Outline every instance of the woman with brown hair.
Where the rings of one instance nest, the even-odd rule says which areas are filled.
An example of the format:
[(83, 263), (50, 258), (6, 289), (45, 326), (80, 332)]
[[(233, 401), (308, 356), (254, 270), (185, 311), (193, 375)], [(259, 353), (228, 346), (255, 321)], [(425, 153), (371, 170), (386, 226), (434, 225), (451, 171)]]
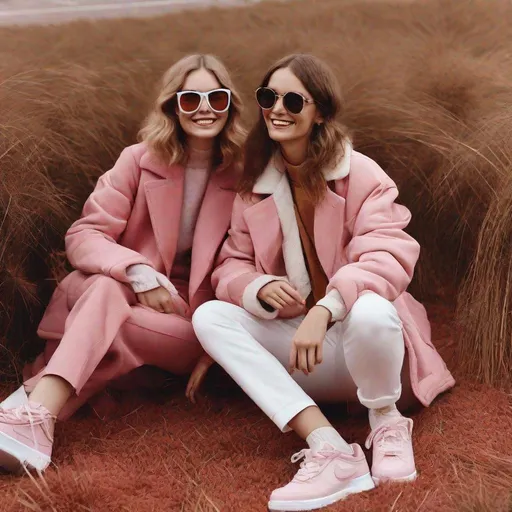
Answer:
[[(310, 55), (290, 55), (270, 67), (255, 94), (262, 112), (246, 143), (244, 171), (239, 194), (235, 200), (229, 237), (222, 248), (212, 282), (218, 299), (199, 307), (192, 320), (198, 338), (205, 349), (232, 377), (282, 431), (293, 430), (310, 446), (292, 457), (292, 462), (305, 458), (291, 483), (273, 492), (268, 506), (272, 510), (311, 510), (333, 503), (352, 493), (368, 490), (381, 481), (409, 481), (417, 477), (411, 440), (413, 420), (402, 416), (395, 405), (403, 391), (411, 390), (422, 404), (427, 405), (441, 392), (454, 385), (453, 378), (430, 341), (430, 326), (424, 309), (407, 291), (419, 253), (419, 244), (404, 231), (410, 220), (409, 210), (395, 202), (398, 195), (396, 185), (373, 160), (353, 150), (347, 131), (338, 121), (342, 106), (338, 84), (331, 70), (320, 60)], [(372, 474), (359, 444), (348, 444), (331, 425), (314, 401), (358, 401), (368, 408), (371, 432), (365, 445), (373, 446)], [(402, 379), (402, 369), (406, 353), (410, 375)]]
[(141, 142), (123, 150), (114, 167), (102, 176), (84, 206), (82, 216), (69, 229), (65, 237), (67, 257), (75, 270), (59, 284), (39, 326), (38, 335), (47, 340), (45, 351), (32, 367), (40, 370), (0, 405), (0, 466), (13, 471), (23, 466), (43, 471), (51, 461), (55, 419), (67, 417), (86, 401), (116, 379), (143, 365), (153, 365), (177, 374), (186, 374), (195, 368), (186, 393), (192, 398), (211, 362), (195, 338), (190, 316), (200, 304), (213, 298), (211, 275), (214, 261), (228, 230), (244, 134), (240, 122), (241, 103), (226, 69), (217, 58), (207, 55), (191, 55), (180, 60), (165, 73), (156, 102), (139, 134)]

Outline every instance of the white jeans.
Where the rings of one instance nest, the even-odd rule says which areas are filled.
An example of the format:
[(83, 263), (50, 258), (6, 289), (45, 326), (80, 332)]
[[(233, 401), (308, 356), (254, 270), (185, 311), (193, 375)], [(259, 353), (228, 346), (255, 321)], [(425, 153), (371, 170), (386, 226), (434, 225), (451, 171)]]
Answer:
[(304, 318), (263, 320), (232, 304), (219, 301), (210, 301), (198, 308), (193, 317), (193, 325), (197, 336), (205, 351), (223, 367), (248, 395), (282, 431), (289, 430), (287, 423), (304, 409), (316, 403), (312, 400), (337, 402), (358, 399), (367, 408), (378, 408), (393, 404), (399, 399), (401, 392), (401, 372), (405, 352), (401, 321), (394, 307), (390, 302), (376, 294), (368, 293), (359, 298), (343, 322), (338, 322), (328, 331), (324, 342), (323, 361), (307, 376), (297, 370), (290, 376), (287, 368), (293, 335)]

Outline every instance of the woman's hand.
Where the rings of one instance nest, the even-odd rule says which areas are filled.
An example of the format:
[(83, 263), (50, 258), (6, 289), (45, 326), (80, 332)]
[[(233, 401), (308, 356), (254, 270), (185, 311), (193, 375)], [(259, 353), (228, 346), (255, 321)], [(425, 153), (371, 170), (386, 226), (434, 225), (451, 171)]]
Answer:
[(321, 363), (323, 358), (323, 344), (328, 325), (331, 319), (331, 313), (325, 308), (321, 306), (314, 306), (308, 313), (298, 328), (292, 341), (289, 363), (289, 370), (291, 374), (295, 369), (303, 371), (306, 376), (314, 370), (314, 366)]
[(190, 308), (180, 295), (162, 286), (159, 287), (145, 292), (136, 293), (137, 297), (139, 303), (156, 311), (162, 313), (171, 314), (175, 314), (188, 319), (191, 315)]
[(305, 301), (300, 295), (297, 290), (288, 283), (283, 281), (273, 281), (260, 289), (257, 295), (258, 299), (264, 302), (276, 310), (281, 310), (289, 306), (303, 305)]
[(211, 366), (215, 362), (208, 354), (204, 353), (200, 358), (191, 374), (187, 385), (186, 392), (186, 396), (194, 405), (196, 402), (196, 393), (199, 389), (208, 371)]
[(294, 318), (305, 315), (306, 311), (305, 305), (301, 304), (296, 304), (293, 306), (287, 306), (279, 310), (277, 318), (282, 319), (287, 319)]
[(177, 313), (175, 306), (174, 308), (173, 299), (171, 293), (161, 286), (160, 287), (144, 292), (137, 293), (137, 299), (139, 303), (156, 311), (161, 313), (165, 313), (169, 314), (173, 313)]

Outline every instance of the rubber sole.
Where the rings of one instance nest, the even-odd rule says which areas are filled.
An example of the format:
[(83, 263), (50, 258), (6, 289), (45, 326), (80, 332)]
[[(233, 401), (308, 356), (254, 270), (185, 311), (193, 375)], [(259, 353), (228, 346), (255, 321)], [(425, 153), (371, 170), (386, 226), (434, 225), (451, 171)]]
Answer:
[(42, 472), (46, 469), (51, 462), (50, 457), (32, 448), (3, 433), (0, 433), (0, 466), (10, 472), (15, 473), (23, 472), (24, 468), (30, 469)]
[(367, 474), (352, 480), (348, 485), (341, 490), (328, 496), (308, 500), (294, 501), (269, 501), (268, 508), (271, 511), (284, 511), (291, 512), (315, 510), (332, 504), (344, 499), (350, 495), (374, 489), (375, 485), (369, 472)]
[(377, 487), (380, 483), (404, 483), (414, 481), (417, 477), (417, 471), (414, 471), (411, 475), (404, 477), (391, 479), (389, 478), (383, 478), (373, 477), (373, 481)]

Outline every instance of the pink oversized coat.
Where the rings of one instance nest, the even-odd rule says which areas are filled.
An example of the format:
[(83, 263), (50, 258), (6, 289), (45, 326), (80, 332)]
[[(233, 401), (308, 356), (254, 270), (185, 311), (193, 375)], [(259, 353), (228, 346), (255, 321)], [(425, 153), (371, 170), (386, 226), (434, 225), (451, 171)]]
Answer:
[[(411, 388), (418, 399), (425, 407), (440, 393), (453, 386), (455, 381), (432, 343), (430, 326), (424, 307), (407, 292), (420, 251), (419, 244), (403, 230), (412, 218), (407, 208), (395, 202), (398, 192), (396, 185), (373, 160), (353, 150), (349, 141), (344, 141), (344, 158), (335, 168), (324, 172), (325, 179), (333, 184), (315, 210), (314, 229), (314, 240), (319, 259), (329, 281), (326, 298), (342, 319), (362, 294), (374, 292), (392, 302), (396, 308), (403, 323), (403, 332), (410, 366)], [(305, 296), (310, 287), (295, 216), (291, 192), (281, 159), (274, 156), (254, 187), (251, 201), (237, 196), (234, 205), (229, 238), (224, 245), (212, 278), (218, 299), (233, 303), (262, 318), (275, 318), (278, 312), (269, 312), (262, 307), (257, 298), (258, 291), (265, 284), (275, 279), (287, 279)]]
[[(169, 166), (162, 163), (147, 150), (144, 142), (125, 148), (112, 169), (99, 178), (96, 188), (85, 205), (82, 217), (71, 226), (65, 237), (67, 257), (73, 267), (84, 274), (103, 274), (120, 282), (129, 283), (125, 270), (131, 265), (139, 263), (149, 265), (159, 272), (169, 276), (172, 270), (178, 240), (184, 180), (184, 167), (179, 165)], [(235, 192), (235, 178), (228, 168), (217, 172), (213, 172), (205, 193), (194, 235), (188, 299), (192, 312), (204, 302), (214, 297), (210, 278), (217, 253), (227, 233)], [(45, 339), (59, 338), (63, 335), (64, 324), (69, 312), (62, 295), (51, 300), (39, 327), (38, 334)], [(66, 292), (72, 292), (76, 284), (80, 285), (84, 279), (74, 272), (66, 278)]]
[[(38, 335), (48, 341), (45, 352), (26, 368), (25, 379), (37, 375), (26, 384), (32, 388), (63, 336), (73, 303), (87, 288), (87, 282), (95, 282), (92, 276), (103, 275), (128, 285), (126, 293), (132, 294), (126, 271), (131, 264), (145, 264), (168, 276), (172, 274), (178, 239), (183, 195), (184, 167), (179, 165), (168, 166), (161, 162), (142, 143), (125, 148), (112, 169), (100, 177), (96, 187), (84, 206), (82, 217), (71, 226), (65, 237), (67, 257), (75, 270), (60, 283), (51, 300), (38, 328)], [(188, 290), (179, 290), (189, 304), (191, 313), (204, 302), (214, 297), (211, 281), (213, 265), (228, 231), (235, 192), (236, 177), (232, 168), (214, 170), (208, 183), (195, 229)], [(73, 332), (83, 332), (84, 336), (109, 339), (116, 333), (108, 334), (100, 329), (111, 331), (119, 327), (114, 318), (110, 323), (108, 318), (93, 326), (89, 323), (95, 320), (79, 317), (86, 324)], [(166, 322), (165, 315), (154, 312), (156, 325)], [(188, 318), (189, 331), (190, 343), (197, 343)], [(75, 330), (78, 319), (72, 319)], [(95, 383), (95, 388), (101, 388), (100, 383)]]

